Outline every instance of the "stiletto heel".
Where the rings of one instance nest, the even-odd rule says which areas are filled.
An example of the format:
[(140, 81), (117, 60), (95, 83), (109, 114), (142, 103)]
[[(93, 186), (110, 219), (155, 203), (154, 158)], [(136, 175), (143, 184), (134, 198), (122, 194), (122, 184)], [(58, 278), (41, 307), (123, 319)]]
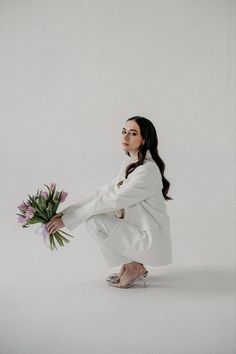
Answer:
[(140, 282), (138, 281), (143, 282), (141, 284), (143, 288), (146, 287), (146, 281), (145, 276), (141, 276), (143, 277), (140, 277), (134, 281)]
[(146, 272), (143, 277), (143, 287), (146, 287), (146, 279), (148, 272)]
[(146, 280), (144, 276), (143, 279), (143, 287), (146, 287)]

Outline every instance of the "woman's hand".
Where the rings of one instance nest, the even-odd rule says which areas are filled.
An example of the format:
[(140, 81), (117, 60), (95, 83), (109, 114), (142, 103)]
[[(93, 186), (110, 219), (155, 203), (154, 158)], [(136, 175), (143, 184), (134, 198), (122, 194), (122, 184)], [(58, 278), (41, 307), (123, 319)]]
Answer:
[(64, 214), (62, 213), (56, 213), (46, 225), (46, 227), (48, 231), (49, 234), (53, 234), (54, 233), (60, 229), (65, 226), (63, 222), (61, 216)]

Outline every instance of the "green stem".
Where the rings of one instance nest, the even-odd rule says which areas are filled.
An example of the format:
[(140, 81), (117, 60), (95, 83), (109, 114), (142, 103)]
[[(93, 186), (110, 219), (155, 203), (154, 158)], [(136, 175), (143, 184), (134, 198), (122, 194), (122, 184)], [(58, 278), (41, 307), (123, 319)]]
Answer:
[(74, 238), (74, 236), (70, 235), (67, 233), (61, 230), (59, 231), (65, 234), (70, 237)]

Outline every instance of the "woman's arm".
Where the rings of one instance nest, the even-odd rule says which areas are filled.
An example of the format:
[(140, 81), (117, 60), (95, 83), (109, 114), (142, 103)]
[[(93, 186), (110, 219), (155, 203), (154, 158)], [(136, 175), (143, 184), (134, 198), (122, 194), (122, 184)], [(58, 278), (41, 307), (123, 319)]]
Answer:
[(72, 205), (62, 211), (63, 213), (62, 220), (65, 226), (70, 230), (72, 230), (93, 215), (114, 211), (117, 209), (125, 208), (160, 192), (163, 187), (160, 175), (158, 172), (158, 167), (152, 163), (147, 163), (144, 165), (138, 166), (132, 173), (128, 182), (124, 183), (118, 190), (107, 189), (105, 193), (99, 195), (94, 199), (83, 205), (80, 204), (80, 202)]

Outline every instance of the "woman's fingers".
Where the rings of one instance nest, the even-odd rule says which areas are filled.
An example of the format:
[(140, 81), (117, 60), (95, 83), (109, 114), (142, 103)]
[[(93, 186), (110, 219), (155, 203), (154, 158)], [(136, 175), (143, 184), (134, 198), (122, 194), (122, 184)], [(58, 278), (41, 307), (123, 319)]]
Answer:
[(55, 225), (56, 227), (55, 222), (56, 221), (52, 221), (52, 218), (46, 225), (47, 230), (49, 233), (53, 233), (54, 229), (55, 231)]
[(62, 227), (64, 227), (64, 225), (61, 219), (59, 218), (61, 216), (59, 215), (60, 216), (56, 218), (54, 218), (55, 216), (46, 224), (46, 228), (49, 233), (49, 234), (53, 233), (57, 231)]
[(50, 221), (47, 225), (46, 223), (46, 228), (49, 234), (51, 233), (54, 226)]
[(52, 224), (53, 225), (49, 225), (47, 228), (48, 233), (51, 234), (55, 232), (59, 229), (56, 225)]

